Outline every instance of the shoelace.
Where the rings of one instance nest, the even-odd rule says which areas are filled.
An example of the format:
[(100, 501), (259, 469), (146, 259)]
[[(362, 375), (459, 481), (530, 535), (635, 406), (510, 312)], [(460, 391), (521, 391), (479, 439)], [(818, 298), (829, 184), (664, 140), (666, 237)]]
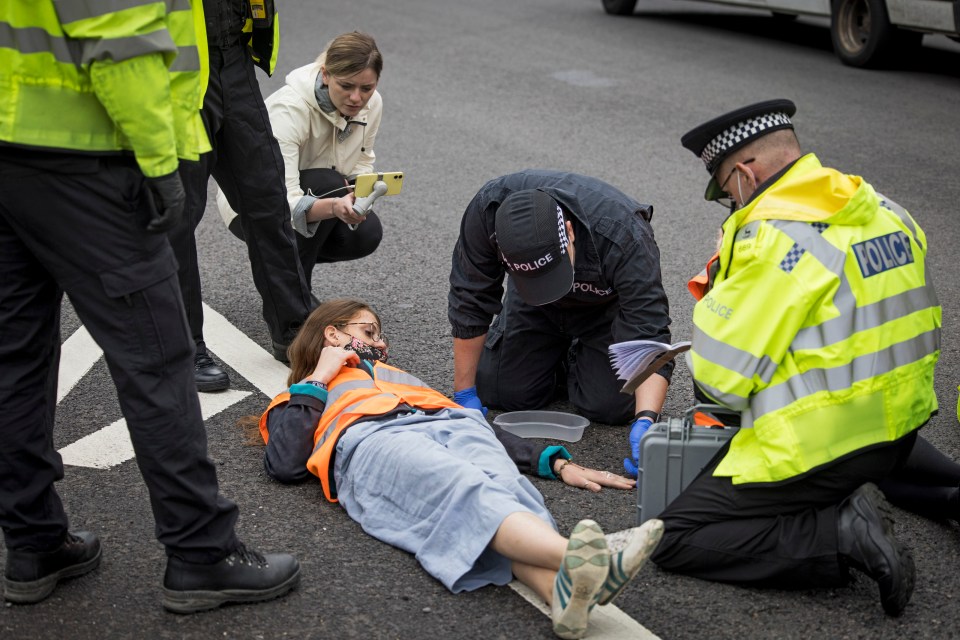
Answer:
[(246, 548), (244, 544), (240, 543), (236, 550), (227, 557), (228, 564), (232, 564), (238, 562), (252, 566), (256, 565), (260, 568), (265, 568), (270, 567), (263, 555), (256, 551)]

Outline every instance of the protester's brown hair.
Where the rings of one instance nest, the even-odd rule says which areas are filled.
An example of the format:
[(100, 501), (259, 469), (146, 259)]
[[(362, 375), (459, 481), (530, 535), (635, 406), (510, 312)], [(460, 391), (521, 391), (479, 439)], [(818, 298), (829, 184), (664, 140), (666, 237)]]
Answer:
[[(368, 304), (358, 300), (345, 298), (325, 301), (312, 311), (287, 350), (291, 370), (287, 380), (287, 385), (293, 385), (310, 375), (314, 370), (325, 345), (324, 331), (329, 325), (339, 328), (351, 321), (359, 312), (368, 311), (375, 317), (378, 326), (383, 327), (380, 318)], [(259, 429), (260, 416), (244, 416), (238, 420), (238, 425), (244, 430), (244, 438), (247, 444), (263, 444)]]
[(315, 368), (324, 345), (324, 331), (328, 325), (340, 328), (350, 321), (360, 312), (369, 311), (375, 318), (378, 326), (382, 327), (379, 317), (370, 306), (359, 300), (343, 298), (325, 301), (313, 310), (301, 328), (288, 349), (291, 371), (287, 380), (289, 386), (306, 378)]

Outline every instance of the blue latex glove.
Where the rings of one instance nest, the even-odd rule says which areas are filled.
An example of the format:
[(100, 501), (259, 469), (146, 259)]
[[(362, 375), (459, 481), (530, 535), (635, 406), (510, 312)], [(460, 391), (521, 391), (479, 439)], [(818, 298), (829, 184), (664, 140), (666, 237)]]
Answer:
[(641, 438), (652, 425), (652, 420), (647, 417), (641, 417), (636, 420), (631, 427), (629, 436), (632, 458), (625, 458), (623, 462), (626, 473), (630, 478), (636, 478), (638, 474), (639, 453), (639, 447)]
[(487, 407), (483, 406), (477, 394), (476, 386), (471, 387), (455, 392), (454, 397), (454, 401), (466, 408), (480, 410), (485, 417), (488, 411)]

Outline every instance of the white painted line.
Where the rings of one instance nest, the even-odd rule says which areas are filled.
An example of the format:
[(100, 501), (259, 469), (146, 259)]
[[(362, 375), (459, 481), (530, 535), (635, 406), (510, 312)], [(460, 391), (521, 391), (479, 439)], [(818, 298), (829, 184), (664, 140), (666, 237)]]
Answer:
[(204, 335), (208, 348), (224, 362), (240, 374), (270, 399), (287, 389), (286, 379), (290, 372), (287, 366), (274, 359), (272, 355), (239, 330), (220, 314), (204, 303), (203, 307), (204, 317)]
[[(68, 465), (100, 469), (109, 469), (135, 457), (125, 419), (121, 419), (67, 446), (59, 451), (64, 464)], [(199, 393), (202, 414), (204, 421), (250, 395), (247, 391), (229, 390), (217, 393)]]
[(67, 396), (72, 389), (84, 375), (86, 375), (102, 355), (102, 351), (82, 325), (81, 327), (62, 344), (58, 378), (57, 403)]
[[(644, 627), (613, 604), (602, 606), (596, 606), (590, 614), (588, 632), (587, 637), (591, 640), (659, 640), (657, 636)], [(550, 613), (550, 608), (535, 592), (521, 582), (515, 580), (508, 584), (516, 592), (536, 608), (549, 617)]]

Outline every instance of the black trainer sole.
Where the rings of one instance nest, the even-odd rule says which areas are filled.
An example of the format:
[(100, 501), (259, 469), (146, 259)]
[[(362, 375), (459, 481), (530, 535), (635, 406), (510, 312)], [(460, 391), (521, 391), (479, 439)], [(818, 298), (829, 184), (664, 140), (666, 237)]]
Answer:
[(270, 600), (284, 595), (296, 587), (300, 580), (300, 570), (298, 566), (296, 573), (282, 583), (266, 589), (255, 590), (229, 589), (210, 591), (204, 590), (182, 591), (164, 588), (162, 602), (164, 608), (170, 612), (180, 614), (190, 614), (214, 609), (226, 604), (254, 603)]
[(4, 577), (4, 586), (5, 590), (4, 597), (7, 601), (17, 604), (35, 604), (47, 598), (54, 591), (59, 581), (80, 576), (98, 568), (103, 550), (99, 548), (96, 556), (82, 563), (71, 565), (36, 581), (24, 582), (14, 581)]

